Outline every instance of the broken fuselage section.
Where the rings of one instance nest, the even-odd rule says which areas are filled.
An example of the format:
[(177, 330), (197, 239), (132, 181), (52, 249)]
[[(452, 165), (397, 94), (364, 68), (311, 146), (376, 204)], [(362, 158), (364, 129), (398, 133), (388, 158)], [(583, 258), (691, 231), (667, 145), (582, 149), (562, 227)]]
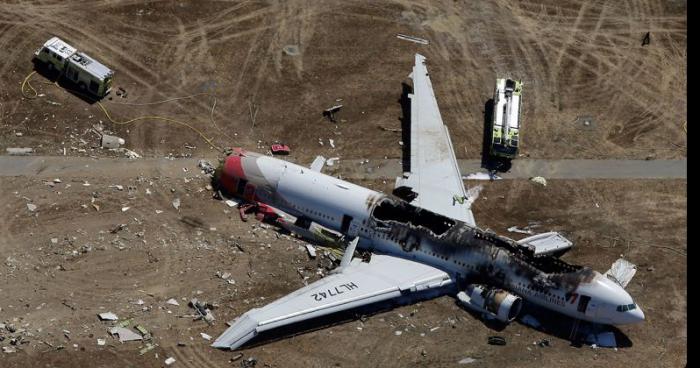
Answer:
[(576, 318), (598, 323), (613, 324), (635, 323), (645, 318), (638, 308), (635, 313), (618, 313), (616, 307), (634, 303), (629, 294), (619, 285), (592, 269), (569, 264), (553, 256), (536, 256), (531, 249), (513, 240), (430, 211), (414, 206), (401, 199), (350, 183), (295, 164), (270, 157), (241, 150), (227, 157), (217, 174), (221, 187), (231, 194), (252, 202), (262, 202), (305, 221), (312, 221), (351, 238), (360, 237), (357, 248), (412, 260), (436, 267), (448, 273), (469, 298), (459, 298), (467, 307), (506, 322), (515, 318), (520, 307), (520, 298), (554, 311)]

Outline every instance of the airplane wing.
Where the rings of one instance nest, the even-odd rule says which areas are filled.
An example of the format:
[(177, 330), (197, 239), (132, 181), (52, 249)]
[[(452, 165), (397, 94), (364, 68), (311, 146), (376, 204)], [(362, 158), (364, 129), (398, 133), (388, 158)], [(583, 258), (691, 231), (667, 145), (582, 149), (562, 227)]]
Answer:
[(372, 255), (370, 262), (363, 262), (359, 259), (355, 259), (341, 270), (302, 288), (263, 307), (250, 310), (230, 323), (230, 327), (211, 345), (218, 348), (236, 349), (262, 332), (310, 319), (375, 303), (412, 295), (422, 292), (435, 291), (435, 296), (447, 293), (453, 281), (447, 273), (427, 265), (395, 257), (383, 255)]
[(425, 57), (416, 53), (415, 63), (411, 77), (413, 81), (413, 94), (408, 95), (411, 100), (411, 117), (410, 172), (405, 172), (402, 177), (397, 178), (396, 187), (408, 187), (417, 195), (411, 203), (417, 206), (475, 226), (474, 218), (470, 209), (471, 203), (468, 199), (457, 163), (447, 127), (443, 123), (427, 70), (425, 64)]

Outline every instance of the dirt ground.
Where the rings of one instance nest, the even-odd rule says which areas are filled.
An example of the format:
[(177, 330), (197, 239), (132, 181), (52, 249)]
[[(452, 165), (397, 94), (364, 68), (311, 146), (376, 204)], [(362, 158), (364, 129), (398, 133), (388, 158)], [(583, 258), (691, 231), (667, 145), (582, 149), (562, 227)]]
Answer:
[[(400, 128), (402, 82), (406, 82), (416, 51), (426, 55), (437, 100), (459, 158), (480, 158), (485, 102), (492, 96), (495, 77), (509, 75), (524, 80), (522, 152), (532, 158), (577, 158), (676, 159), (685, 157), (687, 11), (685, 1), (546, 1), (542, 2), (478, 1), (383, 2), (76, 1), (4, 2), (0, 7), (0, 45), (7, 51), (0, 66), (0, 147), (34, 147), (38, 154), (100, 157), (122, 155), (100, 149), (95, 129), (125, 137), (126, 147), (146, 157), (187, 156), (215, 159), (219, 154), (191, 129), (150, 119), (121, 127), (110, 122), (97, 104), (89, 104), (36, 74), (29, 80), (40, 96), (25, 98), (19, 87), (32, 70), (31, 53), (54, 34), (115, 69), (115, 86), (127, 90), (126, 99), (112, 94), (102, 102), (116, 121), (155, 115), (188, 121), (219, 147), (239, 146), (263, 152), (276, 139), (292, 146), (291, 160), (309, 162), (316, 154), (352, 159), (399, 158), (401, 134), (379, 128)], [(15, 333), (0, 332), (0, 346), (9, 347), (11, 337), (24, 336), (15, 353), (0, 354), (1, 366), (121, 367), (126, 366), (161, 366), (170, 355), (183, 367), (239, 366), (234, 353), (212, 349), (200, 332), (216, 337), (226, 328), (224, 322), (301, 287), (305, 275), (315, 280), (318, 261), (309, 259), (301, 243), (252, 222), (241, 222), (235, 209), (213, 199), (205, 186), (209, 180), (194, 167), (185, 168), (193, 174), (186, 180), (129, 171), (94, 178), (88, 169), (54, 183), (31, 177), (0, 178), (0, 260), (0, 322), (18, 329)], [(468, 366), (673, 366), (685, 366), (687, 319), (687, 180), (551, 180), (544, 189), (523, 179), (468, 183), (485, 186), (473, 209), (479, 225), (507, 235), (507, 227), (540, 221), (547, 230), (563, 231), (577, 245), (564, 259), (605, 271), (621, 254), (640, 268), (628, 288), (648, 317), (643, 324), (619, 328), (633, 345), (619, 350), (570, 347), (567, 341), (516, 323), (496, 332), (445, 297), (243, 350), (244, 358), (257, 357), (259, 366), (453, 366), (468, 356), (477, 360)], [(120, 343), (107, 335), (108, 323), (99, 321), (96, 314), (111, 311), (151, 330), (158, 347), (141, 356), (139, 342)], [(215, 326), (191, 320), (187, 300), (194, 297), (218, 304)], [(322, 116), (322, 110), (343, 103), (336, 125)], [(397, 32), (425, 38), (431, 43), (424, 46), (395, 38)], [(497, 333), (507, 338), (507, 346), (488, 346), (486, 338)], [(389, 192), (391, 183), (361, 182)], [(543, 337), (552, 339), (551, 348), (532, 345)], [(216, 277), (216, 273), (230, 272), (235, 285)], [(642, 47), (644, 33), (650, 32), (651, 44)], [(593, 125), (583, 127), (581, 117), (591, 117)], [(182, 201), (178, 211), (171, 203), (176, 197)], [(164, 303), (175, 297), (181, 306)]]

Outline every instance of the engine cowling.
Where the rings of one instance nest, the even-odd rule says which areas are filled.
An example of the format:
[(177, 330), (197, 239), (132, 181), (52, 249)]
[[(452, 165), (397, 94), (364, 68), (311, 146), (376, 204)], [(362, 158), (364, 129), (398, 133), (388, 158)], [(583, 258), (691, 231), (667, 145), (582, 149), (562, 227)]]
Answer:
[(513, 321), (520, 312), (523, 299), (504, 290), (483, 285), (469, 285), (465, 290), (458, 293), (457, 296), (458, 300), (467, 307), (478, 312), (485, 313), (498, 320), (505, 323)]

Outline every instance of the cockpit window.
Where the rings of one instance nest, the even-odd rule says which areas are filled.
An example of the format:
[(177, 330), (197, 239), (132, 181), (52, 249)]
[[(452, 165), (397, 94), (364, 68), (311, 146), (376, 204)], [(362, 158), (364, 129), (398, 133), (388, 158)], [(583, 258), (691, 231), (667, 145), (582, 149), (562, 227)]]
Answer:
[(616, 310), (619, 312), (624, 312), (636, 309), (637, 308), (636, 304), (632, 303), (634, 304), (622, 305), (617, 306)]

